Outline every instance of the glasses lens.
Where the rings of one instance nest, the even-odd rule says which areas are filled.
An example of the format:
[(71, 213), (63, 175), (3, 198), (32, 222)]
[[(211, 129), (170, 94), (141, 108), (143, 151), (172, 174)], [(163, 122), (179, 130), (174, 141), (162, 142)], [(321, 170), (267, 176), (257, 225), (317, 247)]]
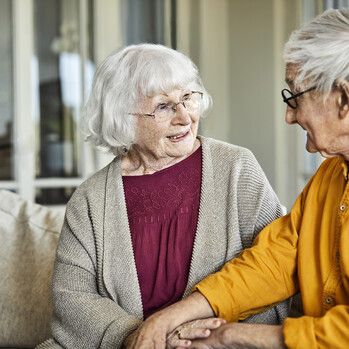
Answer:
[(282, 92), (283, 101), (289, 105), (290, 107), (295, 109), (297, 107), (297, 103), (295, 98), (291, 91), (287, 89), (283, 89)]
[(168, 102), (166, 103), (162, 103), (157, 106), (154, 112), (155, 116), (155, 120), (156, 119), (159, 121), (165, 121), (171, 118), (174, 113), (173, 108), (173, 104), (172, 102)]
[(179, 106), (179, 104), (182, 104), (186, 111), (191, 112), (196, 111), (200, 106), (202, 99), (202, 94), (197, 92), (191, 92), (186, 94), (181, 98), (181, 102), (177, 103), (170, 102), (164, 103), (159, 104), (154, 111), (155, 117), (159, 122), (166, 121), (174, 117)]
[(183, 101), (185, 105), (186, 109), (190, 110), (188, 111), (193, 111), (199, 108), (202, 98), (200, 93), (196, 92), (192, 92), (194, 93), (187, 94), (183, 97)]

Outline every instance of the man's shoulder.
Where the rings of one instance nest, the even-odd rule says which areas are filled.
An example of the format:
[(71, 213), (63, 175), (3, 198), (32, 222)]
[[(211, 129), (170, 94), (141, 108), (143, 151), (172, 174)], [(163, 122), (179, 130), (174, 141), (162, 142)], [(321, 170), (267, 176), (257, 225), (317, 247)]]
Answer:
[(318, 176), (322, 176), (326, 174), (329, 174), (333, 172), (337, 172), (340, 171), (344, 173), (344, 172), (348, 170), (348, 166), (345, 160), (342, 159), (337, 157), (333, 157), (335, 158), (328, 158), (323, 161), (320, 165), (315, 175)]

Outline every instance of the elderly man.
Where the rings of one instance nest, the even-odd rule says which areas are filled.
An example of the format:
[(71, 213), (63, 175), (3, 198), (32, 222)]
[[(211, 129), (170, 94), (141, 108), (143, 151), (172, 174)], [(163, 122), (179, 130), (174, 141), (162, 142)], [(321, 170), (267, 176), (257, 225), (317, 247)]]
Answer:
[[(130, 348), (164, 348), (165, 337), (181, 323), (197, 318), (216, 316), (226, 319), (228, 323), (209, 333), (178, 327), (172, 336), (172, 345), (182, 348), (349, 348), (349, 183), (349, 9), (327, 11), (293, 33), (285, 47), (286, 79), (289, 88), (282, 91), (283, 101), (287, 103), (286, 120), (289, 124), (299, 124), (307, 133), (307, 151), (320, 153), (327, 158), (303, 190), (289, 214), (273, 222), (262, 231), (255, 241), (253, 247), (242, 252), (239, 257), (227, 263), (221, 271), (208, 277), (198, 284), (190, 297), (154, 315), (144, 323)], [(250, 315), (264, 310), (268, 305), (277, 303), (293, 295), (300, 290), (305, 315), (298, 318), (287, 318), (282, 326), (277, 326), (235, 323)], [(201, 336), (207, 339), (194, 339)]]

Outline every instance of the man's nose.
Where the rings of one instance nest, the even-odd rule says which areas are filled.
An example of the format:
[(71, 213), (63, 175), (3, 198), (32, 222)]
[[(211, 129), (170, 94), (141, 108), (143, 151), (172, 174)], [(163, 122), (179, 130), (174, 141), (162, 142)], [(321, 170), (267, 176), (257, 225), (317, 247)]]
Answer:
[(288, 123), (290, 125), (297, 123), (296, 110), (292, 108), (289, 106), (287, 106), (286, 113), (286, 123)]

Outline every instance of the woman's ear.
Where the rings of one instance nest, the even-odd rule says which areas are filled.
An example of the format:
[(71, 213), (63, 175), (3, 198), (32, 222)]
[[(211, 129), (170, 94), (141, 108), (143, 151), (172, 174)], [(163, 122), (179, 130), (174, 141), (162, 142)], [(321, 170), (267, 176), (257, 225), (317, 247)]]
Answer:
[(349, 82), (345, 79), (341, 78), (336, 80), (336, 85), (339, 92), (339, 96), (337, 100), (337, 102), (339, 109), (339, 113), (341, 118), (344, 118), (349, 116)]

